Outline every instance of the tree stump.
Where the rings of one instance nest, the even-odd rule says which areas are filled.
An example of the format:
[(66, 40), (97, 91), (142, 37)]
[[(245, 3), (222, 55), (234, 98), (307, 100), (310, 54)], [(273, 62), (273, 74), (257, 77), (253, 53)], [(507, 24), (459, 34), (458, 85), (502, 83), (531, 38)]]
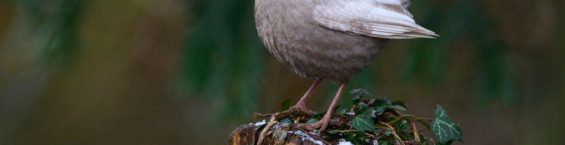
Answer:
[[(320, 120), (323, 113), (311, 115), (299, 114), (293, 114), (286, 111), (279, 112), (268, 115), (264, 115), (260, 114), (256, 116), (265, 120), (242, 125), (232, 132), (229, 142), (230, 145), (331, 145), (335, 144), (344, 145), (351, 145), (355, 144), (364, 145), (377, 145), (381, 144), (394, 145), (425, 145), (436, 144), (449, 145), (456, 141), (462, 142), (462, 136), (460, 127), (450, 118), (442, 107), (438, 106), (436, 110), (434, 118), (424, 118), (409, 114), (404, 114), (408, 111), (408, 107), (401, 101), (392, 101), (386, 98), (362, 98), (367, 95), (366, 91), (360, 90), (352, 91), (353, 105), (347, 108), (343, 107), (336, 107), (327, 127), (320, 135), (316, 130), (308, 131), (300, 129), (302, 125), (315, 122)], [(289, 107), (283, 103), (283, 110), (287, 110)], [(434, 136), (429, 135), (431, 132)]]
[[(261, 126), (253, 124), (246, 124), (239, 127), (232, 132), (229, 142), (230, 145), (313, 145), (332, 144), (336, 144), (336, 141), (327, 140), (323, 140), (320, 136), (312, 133), (306, 133), (300, 130), (290, 129), (286, 129), (274, 127), (276, 129), (271, 129), (263, 130), (270, 125), (265, 126)], [(264, 135), (264, 137), (260, 136)]]

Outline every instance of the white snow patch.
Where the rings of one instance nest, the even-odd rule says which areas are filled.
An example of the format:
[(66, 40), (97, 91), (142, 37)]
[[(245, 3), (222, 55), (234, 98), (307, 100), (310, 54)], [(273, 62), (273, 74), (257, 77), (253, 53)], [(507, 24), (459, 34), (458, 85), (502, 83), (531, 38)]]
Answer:
[(307, 140), (314, 143), (318, 145), (326, 145), (321, 141), (317, 140), (308, 135), (302, 131), (300, 130), (296, 130), (298, 131), (288, 131), (288, 133), (297, 134), (295, 135), (301, 136), (301, 137), (303, 141), (306, 140)]
[(379, 145), (379, 144), (378, 140), (373, 140), (373, 145)]
[(266, 124), (266, 120), (262, 120), (262, 121), (257, 122), (253, 125), (257, 127), (260, 126), (265, 125)]
[(344, 139), (340, 139), (338, 145), (354, 145), (352, 143)]

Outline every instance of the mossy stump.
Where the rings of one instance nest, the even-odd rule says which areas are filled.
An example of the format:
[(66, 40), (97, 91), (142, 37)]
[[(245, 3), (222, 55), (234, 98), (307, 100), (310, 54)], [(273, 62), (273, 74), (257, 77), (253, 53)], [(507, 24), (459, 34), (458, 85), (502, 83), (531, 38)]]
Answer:
[[(341, 145), (366, 144), (409, 145), (431, 145), (436, 144), (449, 145), (456, 141), (463, 142), (460, 126), (449, 117), (444, 109), (438, 105), (433, 118), (415, 116), (411, 114), (406, 114), (409, 108), (401, 101), (393, 101), (383, 97), (377, 98), (365, 98), (369, 95), (365, 90), (356, 89), (351, 92), (352, 96), (353, 105), (349, 107), (336, 107), (326, 129), (321, 133), (317, 133), (317, 130), (309, 131), (301, 130), (299, 126), (319, 121), (324, 113), (319, 113), (312, 115), (296, 114), (286, 113), (286, 111), (276, 113), (269, 115), (264, 115), (258, 114), (254, 120), (263, 120), (258, 122), (241, 125), (232, 132), (229, 142), (230, 145), (332, 145), (337, 144)], [(290, 103), (283, 103), (281, 110), (288, 110)]]
[[(314, 140), (304, 139), (304, 136), (299, 135), (290, 133), (280, 138), (281, 136), (274, 135), (277, 133), (273, 133), (267, 134), (260, 142), (259, 140), (262, 131), (265, 127), (259, 127), (252, 124), (247, 124), (240, 126), (231, 133), (231, 136), (229, 141), (229, 145), (257, 145), (255, 144), (264, 145), (320, 145), (320, 143), (329, 144), (336, 144), (336, 141), (324, 140)], [(320, 136), (309, 134), (312, 139), (317, 138), (321, 138)], [(266, 132), (273, 131), (277, 131), (271, 129)], [(298, 131), (300, 130), (295, 130)]]

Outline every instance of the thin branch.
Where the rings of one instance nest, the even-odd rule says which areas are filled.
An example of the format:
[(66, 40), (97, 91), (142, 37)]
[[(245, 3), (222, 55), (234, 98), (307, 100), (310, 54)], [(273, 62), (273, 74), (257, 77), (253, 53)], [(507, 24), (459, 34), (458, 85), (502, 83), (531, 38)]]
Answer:
[(260, 133), (260, 135), (258, 139), (258, 143), (256, 144), (260, 145), (263, 141), (265, 137), (266, 135), (267, 137), (267, 133), (274, 124), (278, 123), (278, 121), (276, 121), (276, 117), (277, 113), (273, 114), (270, 120)]
[(406, 144), (404, 142), (396, 132), (396, 130), (390, 125), (384, 122), (378, 122), (381, 124), (389, 128), (392, 132), (392, 133), (396, 139), (399, 144), (404, 145)]
[(420, 139), (419, 135), (418, 130), (415, 123), (413, 122), (409, 123), (411, 124), (413, 130), (414, 140), (418, 143), (420, 143)]

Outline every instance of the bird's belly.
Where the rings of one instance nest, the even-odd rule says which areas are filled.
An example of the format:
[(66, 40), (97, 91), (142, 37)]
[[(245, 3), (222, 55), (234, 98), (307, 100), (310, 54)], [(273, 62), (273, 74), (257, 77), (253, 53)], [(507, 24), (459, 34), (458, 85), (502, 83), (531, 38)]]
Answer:
[[(279, 61), (287, 66), (294, 72), (301, 76), (305, 77), (327, 79), (339, 81), (345, 81), (349, 79), (355, 74), (359, 72), (368, 65), (379, 49), (383, 47), (386, 42), (386, 40), (372, 38), (359, 35), (355, 35), (324, 29), (319, 31), (305, 30), (311, 33), (299, 34), (283, 38), (273, 38), (275, 42), (275, 48), (270, 51)], [(302, 33), (305, 31), (300, 31), (298, 33)], [(284, 40), (277, 40), (279, 39), (286, 39)]]

